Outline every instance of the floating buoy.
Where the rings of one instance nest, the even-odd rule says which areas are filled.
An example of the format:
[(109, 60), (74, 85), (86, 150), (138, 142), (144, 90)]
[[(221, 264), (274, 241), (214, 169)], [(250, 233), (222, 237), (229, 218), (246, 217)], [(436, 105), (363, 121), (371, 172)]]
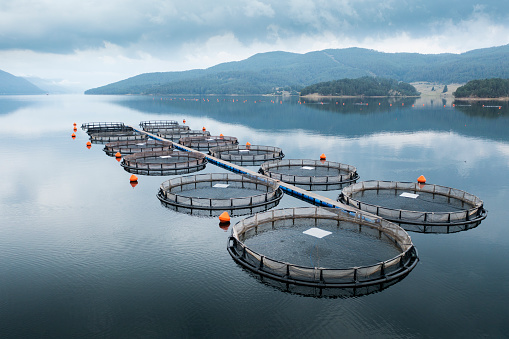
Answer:
[(87, 141), (86, 146), (89, 150), (90, 149), (92, 145), (90, 141)]
[(183, 121), (184, 125), (186, 122), (185, 118)]
[(417, 182), (422, 184), (426, 182), (426, 178), (422, 175), (418, 177)]
[(73, 132), (71, 136), (74, 140), (76, 138), (76, 134), (74, 133)]
[(230, 221), (230, 217), (227, 211), (224, 211), (220, 216), (219, 214), (219, 219), (221, 223), (225, 223)]
[(204, 131), (206, 131), (206, 128), (204, 127), (201, 129)]
[(320, 156), (320, 160), (326, 160), (326, 157), (324, 153), (323, 152)]
[(76, 129), (78, 128), (74, 127), (73, 130), (75, 132), (78, 130)]
[(224, 135), (222, 133), (218, 136), (223, 137)]
[(120, 152), (116, 152), (115, 156), (116, 158), (120, 158), (121, 157), (121, 153)]
[(74, 121), (73, 126), (76, 126), (76, 123)]
[(250, 142), (246, 142), (246, 146), (251, 146), (251, 143)]
[(136, 175), (132, 174), (130, 178), (130, 182), (136, 182), (138, 181), (138, 177)]

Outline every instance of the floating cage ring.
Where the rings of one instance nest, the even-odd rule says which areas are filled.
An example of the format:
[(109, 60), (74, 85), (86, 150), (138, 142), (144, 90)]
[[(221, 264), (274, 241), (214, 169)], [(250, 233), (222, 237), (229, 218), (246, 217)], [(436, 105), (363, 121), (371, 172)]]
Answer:
[(133, 130), (127, 126), (122, 122), (90, 122), (88, 123), (84, 123), (81, 125), (81, 129), (85, 131), (89, 134), (93, 133), (113, 131), (116, 131)]
[(188, 147), (199, 150), (208, 150), (213, 147), (228, 145), (238, 144), (238, 138), (231, 136), (190, 136), (188, 137), (184, 137), (179, 140), (179, 144)]
[(142, 129), (146, 130), (146, 128), (150, 129), (152, 127), (162, 128), (167, 127), (178, 126), (179, 124), (177, 121), (173, 120), (150, 120), (146, 121), (142, 121), (138, 124)]
[[(365, 181), (356, 183), (344, 188), (338, 198), (339, 201), (359, 209), (379, 216), (385, 219), (403, 224), (418, 225), (443, 226), (477, 224), (487, 216), (487, 212), (484, 208), (482, 200), (476, 196), (461, 190), (443, 186), (431, 184), (408, 182), (380, 181)], [(377, 202), (384, 202), (384, 207)]]
[(143, 140), (148, 138), (148, 136), (144, 134), (138, 132), (132, 129), (125, 129), (127, 130), (115, 131), (97, 132), (89, 133), (90, 137), (90, 141), (93, 143), (105, 143), (117, 141), (138, 140)]
[(283, 192), (277, 183), (271, 180), (264, 180), (254, 177), (244, 175), (229, 173), (211, 173), (178, 177), (166, 181), (161, 184), (157, 197), (164, 203), (184, 209), (216, 211), (234, 211), (243, 210), (243, 212), (237, 215), (249, 213), (250, 210), (259, 210), (259, 207), (275, 206), (283, 196)]
[(164, 129), (166, 130), (161, 130), (157, 132), (157, 136), (161, 138), (167, 139), (173, 141), (178, 142), (181, 138), (193, 136), (210, 136), (210, 131), (194, 130), (186, 129), (188, 130), (174, 129)]
[(220, 159), (235, 163), (260, 163), (271, 160), (282, 159), (284, 154), (281, 148), (272, 146), (252, 145), (228, 145), (224, 146), (213, 147), (209, 151), (210, 155)]
[(153, 125), (151, 126), (147, 126), (143, 127), (143, 130), (150, 133), (175, 134), (173, 133), (184, 133), (188, 131), (190, 131), (190, 127), (186, 125), (179, 125), (157, 126)]
[(274, 160), (263, 163), (259, 169), (259, 173), (290, 184), (301, 185), (311, 185), (315, 186), (326, 185), (339, 185), (346, 184), (357, 181), (359, 178), (356, 167), (350, 165), (323, 160), (290, 159), (284, 160)]
[[(418, 261), (417, 252), (407, 232), (399, 226), (383, 219), (371, 220), (360, 212), (350, 212), (335, 208), (309, 207), (271, 210), (256, 214), (238, 222), (233, 226), (231, 235), (228, 240), (227, 249), (234, 260), (242, 266), (256, 273), (274, 280), (286, 283), (311, 287), (330, 288), (354, 288), (379, 284), (383, 284), (403, 278), (415, 267)], [(267, 232), (280, 232), (291, 232), (310, 239), (309, 235), (319, 238), (336, 233), (345, 232), (364, 237), (371, 241), (381, 241), (392, 249), (392, 253), (400, 253), (384, 261), (372, 260), (377, 263), (367, 265), (348, 267), (338, 267), (304, 266), (273, 258), (263, 253), (256, 252), (246, 244)], [(267, 233), (266, 239), (277, 242), (266, 245), (268, 251), (276, 250), (280, 243), (274, 233)], [(283, 240), (293, 246), (299, 246), (306, 249), (304, 242), (309, 240), (296, 239), (293, 243), (288, 235)], [(329, 255), (334, 262), (342, 259), (334, 253)], [(288, 255), (293, 261), (296, 255), (290, 250)], [(361, 253), (350, 248), (350, 252)], [(301, 230), (313, 226), (304, 232)], [(327, 232), (325, 228), (329, 229), (333, 232)], [(310, 247), (313, 252), (315, 245)]]
[(207, 160), (204, 154), (197, 152), (189, 152), (170, 150), (163, 151), (146, 151), (132, 154), (124, 157), (120, 165), (127, 171), (134, 174), (157, 175), (164, 175), (181, 174), (195, 172), (205, 168)]
[(146, 139), (144, 140), (134, 140), (118, 141), (107, 143), (103, 149), (107, 155), (114, 156), (118, 151), (122, 155), (127, 155), (141, 152), (146, 151), (168, 151), (173, 149), (173, 144), (169, 142), (165, 141), (158, 140), (152, 139)]

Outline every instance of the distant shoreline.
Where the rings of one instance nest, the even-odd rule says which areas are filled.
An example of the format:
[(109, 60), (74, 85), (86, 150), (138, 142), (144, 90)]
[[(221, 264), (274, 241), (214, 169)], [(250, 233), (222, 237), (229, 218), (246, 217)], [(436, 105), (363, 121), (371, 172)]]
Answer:
[(339, 98), (343, 99), (358, 98), (418, 98), (421, 96), (389, 96), (391, 95), (385, 96), (372, 96), (362, 95), (350, 96), (342, 95), (344, 96), (324, 95), (320, 95), (316, 93), (312, 93), (314, 94), (308, 94), (303, 96), (299, 96), (302, 98), (309, 99)]
[(509, 101), (509, 97), (488, 98), (475, 97), (462, 97), (458, 98), (454, 98), (455, 100), (462, 101)]

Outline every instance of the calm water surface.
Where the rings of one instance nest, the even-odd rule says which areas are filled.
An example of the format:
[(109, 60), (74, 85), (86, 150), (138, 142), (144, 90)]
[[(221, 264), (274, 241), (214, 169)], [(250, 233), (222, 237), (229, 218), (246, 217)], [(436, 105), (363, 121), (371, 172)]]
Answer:
[[(483, 108), (479, 105), (452, 107), (452, 103), (420, 99), (395, 102), (369, 100), (368, 105), (354, 105), (359, 100), (299, 104), (297, 99), (254, 97), (192, 99), (106, 96), (0, 96), (1, 189), (0, 199), (0, 338), (75, 337), (371, 337), (392, 338), (509, 336), (509, 208), (509, 110), (505, 102), (502, 108)], [(421, 173), (432, 183), (465, 190), (483, 199), (489, 215), (477, 228), (451, 235), (410, 233), (421, 261), (404, 280), (378, 293), (348, 298), (324, 298), (289, 293), (261, 281), (234, 263), (226, 250), (228, 232), (219, 227), (217, 219), (179, 213), (161, 205), (155, 195), (161, 182), (172, 177), (142, 176), (134, 189), (129, 183), (130, 174), (102, 151), (102, 145), (84, 146), (89, 137), (79, 128), (75, 141), (71, 137), (73, 122), (118, 121), (137, 126), (141, 120), (185, 119), (190, 127), (239, 137), (239, 142), (282, 147), (287, 159), (298, 158), (316, 159), (324, 152), (328, 159), (356, 166), (362, 180), (414, 181)], [(285, 195), (277, 208), (309, 205)], [(210, 164), (201, 173), (224, 171)], [(339, 191), (319, 193), (335, 199)]]

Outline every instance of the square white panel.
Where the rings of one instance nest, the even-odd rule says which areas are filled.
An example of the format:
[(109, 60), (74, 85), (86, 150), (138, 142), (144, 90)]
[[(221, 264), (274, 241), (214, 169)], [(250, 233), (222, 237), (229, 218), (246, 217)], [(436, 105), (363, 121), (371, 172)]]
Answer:
[(213, 187), (218, 188), (226, 188), (230, 185), (228, 184), (218, 184), (220, 183), (213, 185)]
[(303, 166), (302, 169), (308, 170), (312, 170), (316, 168), (315, 167)]
[(331, 234), (332, 234), (332, 232), (326, 231), (319, 228), (311, 228), (307, 230), (302, 233), (313, 236), (318, 238), (322, 238)]
[(167, 155), (165, 156), (160, 156), (160, 158), (171, 158), (171, 156)]
[(420, 195), (411, 193), (405, 192), (400, 195), (402, 197), (417, 199), (416, 198)]

